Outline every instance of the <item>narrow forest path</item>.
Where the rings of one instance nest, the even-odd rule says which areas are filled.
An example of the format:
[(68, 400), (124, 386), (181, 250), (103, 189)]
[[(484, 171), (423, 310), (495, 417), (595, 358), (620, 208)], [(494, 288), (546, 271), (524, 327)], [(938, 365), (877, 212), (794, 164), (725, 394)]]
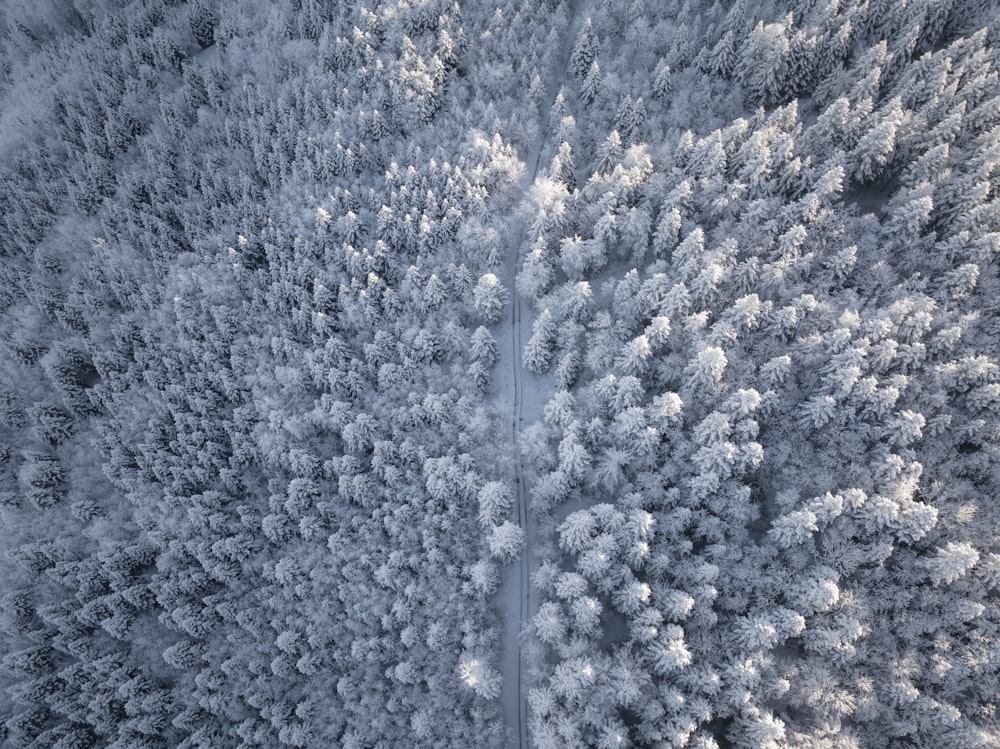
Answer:
[(504, 281), (509, 292), (508, 315), (509, 324), (498, 342), (501, 393), (497, 395), (500, 403), (511, 403), (511, 463), (516, 496), (517, 521), (526, 533), (526, 544), (517, 562), (504, 568), (500, 599), (503, 611), (502, 703), (509, 747), (529, 749), (531, 745), (528, 729), (527, 674), (523, 635), (534, 613), (530, 581), (534, 559), (533, 542), (537, 535), (537, 521), (528, 510), (528, 487), (519, 446), (523, 424), (532, 424), (541, 418), (550, 384), (547, 379), (525, 370), (521, 355), (535, 316), (528, 300), (516, 291), (515, 280), (521, 261), (526, 232), (526, 222), (531, 212), (528, 202), (550, 137), (551, 111), (558, 92), (567, 79), (571, 50), (583, 21), (580, 11), (581, 0), (570, 3), (567, 29), (563, 33), (558, 65), (545, 83), (545, 101), (539, 112), (540, 133), (526, 157), (526, 171), (514, 215), (515, 225), (511, 233)]

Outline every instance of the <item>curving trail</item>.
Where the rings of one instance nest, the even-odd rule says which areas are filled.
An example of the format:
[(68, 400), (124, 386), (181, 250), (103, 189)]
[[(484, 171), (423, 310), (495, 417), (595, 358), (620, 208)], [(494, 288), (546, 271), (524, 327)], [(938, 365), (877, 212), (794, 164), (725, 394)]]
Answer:
[(521, 356), (524, 344), (530, 336), (534, 315), (528, 301), (515, 291), (515, 278), (521, 263), (526, 230), (526, 218), (530, 213), (530, 192), (536, 181), (542, 157), (550, 137), (548, 122), (557, 92), (566, 80), (571, 49), (583, 22), (579, 10), (580, 2), (573, 2), (570, 7), (569, 25), (563, 36), (558, 74), (551, 77), (546, 86), (546, 101), (541, 110), (542, 132), (526, 158), (526, 170), (521, 190), (522, 198), (514, 213), (517, 224), (511, 235), (504, 282), (510, 294), (508, 315), (509, 325), (497, 343), (501, 358), (498, 364), (498, 398), (511, 404), (511, 462), (516, 493), (517, 522), (526, 533), (526, 545), (517, 562), (505, 568), (500, 596), (503, 613), (502, 703), (505, 722), (508, 728), (508, 747), (527, 749), (531, 746), (528, 730), (527, 667), (523, 650), (523, 635), (533, 614), (530, 579), (533, 561), (532, 548), (537, 531), (536, 522), (528, 511), (528, 488), (519, 447), (522, 425), (540, 420), (549, 385), (548, 380), (524, 369)]

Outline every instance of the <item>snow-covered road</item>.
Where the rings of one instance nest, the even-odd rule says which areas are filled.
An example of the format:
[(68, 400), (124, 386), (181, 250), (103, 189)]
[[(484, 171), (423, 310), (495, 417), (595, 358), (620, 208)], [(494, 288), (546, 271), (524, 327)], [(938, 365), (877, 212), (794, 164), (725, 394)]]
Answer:
[[(503, 614), (502, 702), (505, 722), (508, 727), (508, 746), (528, 749), (526, 693), (524, 687), (526, 666), (522, 654), (521, 631), (530, 616), (530, 570), (534, 523), (528, 511), (528, 491), (519, 447), (521, 428), (526, 418), (530, 424), (540, 414), (544, 396), (542, 379), (524, 369), (521, 358), (523, 343), (530, 334), (532, 313), (528, 304), (514, 289), (514, 282), (520, 259), (520, 248), (524, 239), (523, 224), (512, 237), (505, 283), (510, 292), (506, 327), (497, 344), (501, 357), (498, 366), (499, 402), (510, 404), (510, 464), (516, 499), (517, 522), (526, 532), (527, 543), (518, 560), (504, 568), (500, 598)], [(540, 147), (529, 161), (528, 175), (533, 183), (540, 151)]]
[(551, 384), (547, 379), (524, 369), (522, 358), (523, 346), (530, 336), (535, 315), (527, 299), (516, 291), (515, 278), (521, 263), (526, 231), (526, 221), (531, 212), (528, 204), (550, 136), (548, 124), (555, 97), (566, 80), (571, 50), (582, 23), (581, 0), (571, 4), (569, 22), (562, 36), (563, 41), (559, 65), (546, 84), (546, 101), (540, 112), (541, 133), (527, 156), (521, 203), (514, 211), (516, 225), (511, 229), (504, 282), (510, 294), (507, 315), (509, 323), (497, 344), (501, 357), (497, 367), (500, 403), (511, 403), (511, 465), (516, 494), (518, 523), (526, 532), (526, 545), (518, 560), (504, 569), (500, 599), (503, 610), (502, 706), (508, 733), (508, 746), (528, 749), (531, 745), (528, 731), (527, 670), (523, 649), (523, 635), (533, 614), (530, 579), (534, 562), (533, 543), (537, 533), (537, 522), (528, 509), (528, 486), (519, 447), (522, 426), (540, 420)]

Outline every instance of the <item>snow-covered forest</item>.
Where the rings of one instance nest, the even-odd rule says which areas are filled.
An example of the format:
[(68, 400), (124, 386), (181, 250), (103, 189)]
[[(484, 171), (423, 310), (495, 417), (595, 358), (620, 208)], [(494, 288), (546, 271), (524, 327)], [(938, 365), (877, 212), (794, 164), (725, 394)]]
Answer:
[(1000, 748), (1000, 5), (990, 0), (362, 0), (4, 0), (0, 19), (0, 746), (16, 749), (434, 748), (841, 749)]

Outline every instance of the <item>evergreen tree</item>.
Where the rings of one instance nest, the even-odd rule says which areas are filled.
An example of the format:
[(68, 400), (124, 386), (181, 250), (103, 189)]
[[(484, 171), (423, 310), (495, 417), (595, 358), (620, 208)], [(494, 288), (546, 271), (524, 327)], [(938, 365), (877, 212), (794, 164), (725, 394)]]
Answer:
[(593, 30), (591, 21), (588, 17), (578, 33), (571, 52), (569, 62), (569, 71), (578, 78), (582, 78), (586, 75), (594, 62), (598, 52), (599, 42)]

